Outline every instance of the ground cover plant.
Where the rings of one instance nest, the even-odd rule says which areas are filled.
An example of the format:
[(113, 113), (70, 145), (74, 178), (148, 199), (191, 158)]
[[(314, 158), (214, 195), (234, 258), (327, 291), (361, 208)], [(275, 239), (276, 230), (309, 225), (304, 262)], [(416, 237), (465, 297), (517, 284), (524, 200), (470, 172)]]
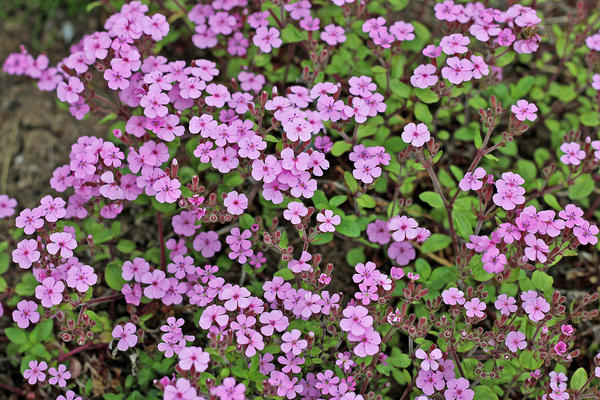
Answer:
[(598, 136), (600, 95), (600, 9), (596, 1), (452, 2), (393, 0), (208, 1), (157, 0), (90, 2), (88, 12), (109, 12), (103, 30), (84, 36), (62, 60), (23, 49), (4, 60), (4, 73), (31, 79), (40, 90), (55, 95), (66, 111), (79, 120), (98, 114), (108, 133), (102, 138), (81, 133), (64, 165), (54, 170), (50, 188), (37, 207), (21, 209), (10, 194), (0, 195), (0, 314), (2, 362), (0, 388), (10, 398), (45, 399), (338, 399), (446, 399), (600, 399), (600, 359), (598, 335), (598, 243), (600, 140)]

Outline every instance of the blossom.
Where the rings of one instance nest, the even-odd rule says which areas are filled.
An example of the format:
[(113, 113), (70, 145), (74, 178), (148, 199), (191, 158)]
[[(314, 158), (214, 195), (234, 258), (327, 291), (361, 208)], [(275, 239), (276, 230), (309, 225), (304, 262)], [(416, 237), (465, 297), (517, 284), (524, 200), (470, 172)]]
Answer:
[(334, 215), (332, 210), (324, 210), (318, 214), (316, 218), (318, 222), (322, 222), (318, 227), (321, 232), (335, 232), (335, 226), (341, 224), (341, 219), (339, 215)]
[(242, 383), (237, 384), (234, 378), (230, 377), (223, 378), (223, 380), (221, 385), (211, 388), (210, 391), (211, 395), (218, 396), (220, 400), (245, 400), (246, 386)]
[(195, 250), (201, 253), (203, 257), (207, 258), (211, 257), (215, 254), (221, 250), (221, 243), (219, 239), (218, 233), (213, 231), (208, 231), (204, 232), (200, 232), (195, 238), (192, 244), (194, 249)]
[(43, 213), (40, 208), (36, 208), (30, 209), (28, 208), (23, 210), (15, 220), (15, 225), (19, 228), (23, 228), (25, 233), (29, 235), (34, 233), (36, 230), (41, 228), (44, 224), (44, 220), (42, 219)]
[(521, 351), (527, 347), (526, 336), (522, 332), (518, 331), (512, 331), (507, 334), (505, 341), (505, 344), (511, 352), (516, 352), (520, 349)]
[(462, 191), (474, 190), (476, 191), (482, 188), (483, 184), (480, 180), (485, 177), (486, 171), (482, 167), (478, 167), (472, 172), (467, 172), (464, 176), (459, 183), (459, 186)]
[(440, 349), (433, 349), (429, 354), (420, 348), (416, 350), (415, 355), (418, 359), (422, 360), (420, 367), (422, 370), (429, 371), (429, 370), (434, 371), (438, 370), (439, 366), (439, 361), (442, 357), (442, 353)]
[(253, 43), (260, 48), (260, 50), (266, 53), (270, 52), (272, 48), (278, 48), (282, 45), (282, 41), (279, 37), (280, 33), (277, 29), (272, 27), (268, 28), (264, 26), (260, 26), (256, 31), (256, 33), (253, 39)]
[(292, 224), (296, 225), (301, 223), (301, 217), (308, 215), (308, 209), (300, 202), (294, 201), (289, 203), (286, 210), (284, 210), (283, 215), (285, 219), (290, 221)]
[(186, 371), (189, 370), (193, 367), (196, 372), (201, 372), (205, 371), (208, 367), (209, 362), (210, 358), (209, 354), (200, 347), (191, 346), (193, 347), (184, 347), (179, 353), (179, 361), (178, 365), (181, 369)]
[(138, 336), (136, 334), (136, 328), (134, 324), (128, 321), (124, 326), (120, 325), (115, 326), (112, 332), (112, 337), (119, 340), (117, 347), (120, 351), (126, 351), (127, 349), (136, 345), (138, 340)]
[(287, 331), (281, 336), (282, 342), (281, 347), (281, 351), (285, 353), (290, 352), (294, 355), (298, 355), (308, 346), (308, 342), (304, 339), (300, 339), (301, 332), (297, 329), (293, 329), (292, 331)]
[(368, 310), (362, 306), (354, 306), (348, 305), (343, 311), (343, 316), (346, 318), (342, 318), (340, 322), (340, 327), (343, 331), (352, 333), (354, 335), (359, 336), (363, 334), (366, 330), (372, 326), (373, 321), (373, 317), (368, 314)]
[(38, 381), (42, 382), (46, 379), (46, 375), (44, 372), (48, 366), (45, 361), (38, 362), (37, 360), (33, 360), (28, 363), (29, 368), (24, 370), (23, 375), (28, 381), (29, 385), (35, 385)]
[[(445, 386), (444, 376), (442, 372), (430, 370), (420, 369), (416, 381), (416, 386), (422, 390), (424, 394), (429, 396), (434, 394), (436, 390), (437, 391), (442, 390)], [(422, 396), (426, 399), (428, 397)], [(416, 400), (420, 398), (418, 396)]]
[(18, 327), (24, 329), (28, 327), (31, 323), (36, 324), (40, 319), (40, 315), (37, 311), (38, 305), (34, 301), (22, 300), (17, 304), (17, 309), (12, 312), (12, 319), (16, 322)]
[(61, 395), (60, 395), (55, 399), (58, 400), (82, 400), (82, 398), (81, 396), (77, 396), (76, 393), (71, 390), (67, 390), (65, 394), (65, 396)]
[(441, 39), (440, 46), (442, 47), (442, 51), (448, 55), (459, 54), (464, 53), (468, 51), (467, 45), (470, 43), (470, 39), (462, 34), (457, 33), (445, 36)]
[(63, 81), (58, 84), (56, 91), (57, 91), (57, 96), (61, 101), (66, 102), (70, 104), (75, 104), (79, 98), (79, 93), (84, 92), (84, 86), (80, 79), (71, 75), (66, 83)]
[(565, 154), (560, 157), (561, 162), (567, 165), (580, 165), (581, 161), (585, 159), (585, 151), (581, 149), (579, 143), (575, 142), (571, 142), (569, 143), (564, 143), (560, 146), (560, 150)]
[(240, 194), (239, 195), (237, 191), (233, 191), (228, 193), (223, 202), (229, 213), (235, 215), (241, 215), (248, 206), (248, 200), (245, 194)]
[(470, 385), (468, 380), (462, 377), (457, 379), (452, 379), (447, 382), (447, 388), (444, 392), (445, 400), (474, 400), (474, 391), (468, 388)]
[(184, 378), (178, 378), (174, 385), (172, 384), (165, 386), (164, 391), (164, 400), (197, 400), (198, 398), (196, 390), (191, 384), (190, 381)]
[(393, 231), (392, 236), (393, 239), (398, 242), (402, 242), (406, 239), (413, 239), (416, 237), (418, 224), (415, 219), (404, 216), (396, 216), (389, 220), (388, 226), (389, 230)]
[(546, 253), (548, 253), (549, 249), (547, 244), (541, 239), (537, 238), (532, 234), (525, 235), (525, 242), (527, 246), (524, 251), (527, 258), (531, 261), (538, 261), (541, 263), (545, 263), (547, 259)]
[(465, 303), (464, 292), (456, 288), (452, 287), (452, 288), (447, 289), (442, 292), (442, 299), (445, 304), (450, 305), (454, 305), (458, 304), (461, 305)]
[(580, 244), (584, 245), (589, 244), (594, 245), (598, 243), (598, 239), (597, 235), (600, 229), (595, 225), (591, 225), (588, 221), (584, 221), (579, 224), (581, 225), (573, 227), (573, 232)]
[(550, 304), (541, 296), (537, 296), (524, 302), (522, 306), (525, 311), (528, 315), (529, 319), (534, 322), (538, 322), (544, 318), (546, 313), (550, 311)]
[(17, 205), (17, 201), (15, 199), (11, 198), (4, 194), (0, 194), (0, 219), (9, 217), (13, 215), (14, 213), (14, 209)]
[(534, 113), (538, 111), (538, 109), (536, 105), (525, 100), (523, 99), (517, 101), (517, 104), (511, 106), (511, 110), (519, 121), (526, 121), (524, 120), (534, 121), (537, 119), (537, 115)]
[(86, 293), (90, 286), (94, 285), (97, 281), (97, 276), (94, 272), (94, 270), (91, 266), (87, 265), (72, 266), (68, 271), (66, 281), (68, 286), (75, 289), (82, 293)]
[(506, 255), (500, 253), (496, 247), (493, 247), (486, 250), (482, 256), (481, 260), (483, 264), (483, 268), (486, 272), (491, 273), (502, 273), (507, 263)]
[(417, 67), (414, 71), (410, 79), (411, 84), (415, 87), (425, 89), (436, 84), (439, 78), (436, 74), (438, 69), (432, 64), (422, 64)]
[(46, 277), (35, 289), (35, 295), (41, 302), (42, 306), (48, 308), (61, 303), (63, 299), (64, 283), (61, 281), (57, 281), (51, 277)]
[(337, 26), (333, 24), (325, 26), (323, 31), (322, 31), (320, 36), (322, 40), (326, 42), (328, 45), (333, 46), (346, 41), (346, 37), (344, 33), (344, 28), (340, 26)]
[(415, 147), (421, 147), (430, 140), (430, 133), (427, 127), (424, 123), (420, 123), (417, 125), (414, 123), (409, 123), (404, 127), (402, 135), (402, 140), (406, 143), (411, 144)]
[(506, 294), (500, 294), (494, 304), (496, 309), (500, 311), (502, 315), (509, 315), (517, 311), (516, 301), (514, 297), (510, 296), (509, 298)]
[(474, 317), (479, 318), (483, 318), (485, 314), (483, 312), (486, 308), (486, 304), (481, 301), (479, 298), (474, 298), (464, 304), (464, 308), (467, 310), (466, 313), (467, 316), (472, 318)]
[(53, 367), (49, 368), (48, 372), (51, 377), (47, 380), (50, 384), (59, 386), (60, 387), (66, 387), (67, 382), (66, 381), (71, 378), (71, 373), (67, 369), (64, 364), (59, 364), (57, 369)]
[(353, 349), (355, 355), (359, 357), (365, 357), (375, 355), (379, 350), (379, 345), (381, 342), (381, 337), (379, 333), (372, 328), (368, 328), (362, 335), (356, 336), (351, 333), (349, 333), (348, 337), (350, 341), (355, 341), (359, 343)]
[(451, 57), (446, 60), (447, 66), (443, 67), (441, 71), (443, 77), (452, 83), (456, 85), (466, 81), (470, 81), (473, 77), (473, 73), (474, 65), (470, 60), (466, 59), (462, 59), (462, 60), (457, 57)]
[(37, 241), (32, 239), (26, 239), (19, 242), (16, 249), (12, 251), (12, 258), (13, 262), (18, 263), (20, 267), (26, 269), (30, 268), (32, 264), (40, 259), (40, 253), (37, 249), (38, 245)]

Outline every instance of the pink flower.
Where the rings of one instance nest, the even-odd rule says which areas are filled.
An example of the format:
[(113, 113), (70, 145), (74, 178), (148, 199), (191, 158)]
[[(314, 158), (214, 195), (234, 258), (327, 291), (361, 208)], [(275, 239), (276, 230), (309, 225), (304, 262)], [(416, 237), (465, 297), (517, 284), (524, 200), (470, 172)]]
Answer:
[(40, 201), (40, 205), (38, 208), (43, 214), (45, 218), (48, 222), (55, 222), (59, 219), (65, 217), (66, 213), (65, 207), (66, 203), (63, 199), (59, 198), (53, 198), (49, 195), (43, 197)]
[(202, 329), (207, 330), (215, 323), (219, 326), (222, 327), (226, 326), (229, 320), (229, 318), (224, 307), (217, 305), (212, 304), (207, 307), (202, 313), (199, 321), (199, 325)]
[(29, 235), (35, 232), (35, 230), (40, 229), (44, 224), (44, 220), (42, 219), (43, 213), (40, 208), (28, 209), (28, 208), (23, 210), (15, 220), (15, 225), (19, 228), (24, 228), (24, 232)]
[(379, 345), (381, 342), (381, 337), (379, 333), (372, 328), (368, 328), (362, 335), (356, 336), (349, 332), (348, 339), (351, 341), (359, 343), (353, 349), (355, 355), (359, 357), (363, 357), (372, 356), (379, 352)]
[(483, 312), (486, 308), (486, 304), (481, 301), (479, 298), (474, 298), (464, 304), (464, 308), (467, 310), (466, 315), (469, 317), (483, 318), (485, 314)]
[(496, 309), (500, 311), (502, 315), (509, 315), (517, 311), (516, 301), (514, 297), (509, 297), (505, 294), (500, 294), (494, 304)]
[(136, 334), (136, 328), (134, 324), (128, 321), (124, 326), (118, 325), (113, 329), (112, 333), (112, 337), (119, 340), (117, 347), (120, 351), (126, 351), (127, 349), (136, 345), (138, 340), (138, 336)]
[(213, 107), (222, 108), (225, 104), (227, 102), (231, 100), (231, 96), (226, 86), (220, 84), (210, 83), (206, 88), (206, 92), (211, 96), (206, 96), (205, 99), (206, 104)]
[(155, 182), (152, 187), (156, 192), (155, 196), (156, 200), (160, 203), (173, 203), (177, 201), (181, 196), (180, 184), (179, 180), (175, 179), (171, 179), (166, 175)]
[(24, 378), (28, 379), (28, 383), (31, 385), (35, 385), (38, 381), (42, 382), (46, 379), (46, 375), (43, 371), (47, 370), (48, 364), (44, 361), (38, 362), (37, 360), (33, 360), (29, 362), (29, 368), (24, 371), (23, 374)]
[(47, 249), (50, 254), (57, 254), (60, 250), (60, 256), (66, 259), (73, 255), (73, 249), (77, 248), (77, 243), (71, 234), (66, 232), (57, 232), (50, 235), (51, 243), (47, 243)]
[[(416, 386), (422, 390), (424, 394), (428, 396), (433, 395), (437, 391), (442, 390), (445, 386), (444, 376), (442, 372), (420, 369), (416, 381)], [(426, 400), (429, 399), (425, 396), (421, 396)], [(418, 396), (415, 400), (421, 400)]]
[(60, 281), (55, 281), (55, 279), (51, 277), (46, 277), (42, 282), (42, 283), (35, 288), (35, 294), (36, 298), (40, 299), (42, 306), (48, 308), (61, 303), (63, 299), (64, 283)]
[(289, 326), (289, 322), (287, 317), (279, 310), (274, 310), (270, 312), (262, 313), (259, 318), (260, 322), (265, 325), (261, 329), (261, 333), (266, 336), (272, 336), (275, 330), (278, 332), (283, 332)]
[(511, 106), (511, 110), (515, 115), (516, 118), (520, 121), (526, 121), (524, 120), (534, 121), (537, 119), (537, 115), (534, 113), (538, 111), (538, 109), (536, 105), (525, 100), (523, 99), (517, 101), (517, 104)]
[(559, 355), (560, 355), (564, 354), (567, 350), (567, 346), (565, 342), (561, 341), (559, 341), (554, 347), (555, 352)]
[[(14, 213), (14, 209), (17, 205), (17, 201), (15, 199), (11, 198), (4, 194), (0, 194), (0, 219), (6, 218), (12, 216)], [(24, 213), (22, 211), (21, 215)], [(20, 217), (17, 217), (17, 221), (18, 219)]]
[(415, 87), (425, 89), (436, 84), (439, 78), (436, 74), (438, 69), (432, 64), (421, 64), (414, 70), (413, 74), (410, 79), (411, 84)]
[(415, 147), (421, 147), (430, 140), (430, 133), (427, 127), (424, 123), (420, 123), (417, 125), (414, 123), (409, 123), (404, 127), (402, 135), (402, 140), (406, 143), (411, 144)]
[(256, 33), (253, 39), (253, 43), (261, 49), (265, 53), (269, 53), (272, 48), (279, 48), (283, 42), (279, 37), (280, 33), (277, 29), (272, 27), (268, 28), (264, 26), (260, 26), (256, 31)]
[(416, 350), (415, 355), (418, 359), (422, 360), (420, 367), (422, 370), (429, 371), (429, 370), (434, 371), (438, 370), (439, 366), (439, 361), (442, 357), (442, 353), (440, 349), (436, 349), (432, 350), (429, 354), (420, 348)]
[(460, 180), (459, 186), (462, 191), (474, 190), (476, 191), (482, 188), (483, 182), (479, 180), (486, 176), (486, 171), (481, 167), (477, 167), (474, 172), (467, 172), (464, 177)]
[(308, 210), (301, 202), (293, 201), (288, 204), (287, 209), (283, 213), (285, 219), (290, 221), (292, 224), (296, 225), (301, 223), (301, 217), (308, 215)]
[(511, 352), (516, 352), (520, 349), (521, 350), (525, 349), (527, 346), (526, 338), (525, 334), (519, 331), (512, 331), (507, 334), (505, 341), (505, 344)]
[(321, 39), (331, 46), (334, 46), (338, 44), (346, 41), (346, 37), (344, 34), (344, 30), (341, 26), (337, 26), (332, 24), (325, 26), (324, 31), (320, 34)]
[(525, 311), (528, 315), (529, 319), (533, 321), (533, 322), (537, 322), (545, 318), (545, 313), (550, 312), (550, 306), (543, 296), (537, 296), (536, 297), (525, 301), (522, 306)]
[(193, 242), (193, 246), (194, 250), (199, 251), (203, 257), (207, 258), (211, 257), (219, 251), (221, 250), (221, 243), (217, 233), (213, 231), (207, 231), (205, 232), (200, 232), (196, 237)]
[(462, 305), (465, 303), (464, 292), (456, 288), (452, 287), (442, 292), (442, 298), (444, 303), (448, 305), (455, 305), (457, 304)]
[(181, 369), (186, 371), (191, 369), (193, 367), (196, 372), (202, 372), (206, 370), (210, 361), (210, 357), (208, 353), (204, 351), (201, 347), (192, 346), (183, 348), (179, 353), (179, 361), (178, 365)]
[(389, 29), (390, 33), (394, 35), (398, 41), (409, 41), (415, 38), (414, 32), (414, 28), (412, 24), (402, 21), (398, 21), (391, 25)]
[(457, 33), (445, 36), (441, 39), (440, 45), (443, 52), (449, 55), (466, 53), (468, 50), (467, 46), (470, 42), (470, 39), (462, 34)]
[(217, 386), (210, 389), (211, 395), (216, 396), (221, 400), (245, 400), (246, 386), (242, 383), (236, 384), (235, 378), (230, 377), (226, 377), (223, 381), (222, 385)]
[(372, 326), (373, 321), (373, 317), (368, 314), (368, 310), (362, 306), (354, 306), (348, 305), (343, 311), (344, 318), (341, 319), (340, 323), (340, 327), (343, 331), (351, 333), (354, 335), (359, 336)]
[(197, 400), (198, 398), (197, 393), (195, 387), (192, 387), (190, 381), (184, 378), (178, 378), (174, 385), (171, 384), (164, 387), (164, 400)]
[(75, 104), (79, 98), (79, 93), (83, 92), (84, 86), (82, 82), (76, 77), (71, 76), (68, 80), (68, 83), (63, 81), (58, 84), (57, 89), (57, 96), (61, 101), (66, 102), (70, 104)]
[(38, 306), (35, 302), (26, 300), (21, 300), (17, 305), (17, 309), (12, 312), (12, 316), (18, 327), (23, 329), (27, 328), (30, 324), (30, 322), (34, 324), (40, 320), (40, 315), (37, 311)]
[(412, 218), (404, 216), (394, 216), (388, 223), (388, 227), (392, 232), (393, 230), (392, 237), (396, 242), (401, 242), (407, 239), (414, 239), (416, 235), (417, 231), (418, 223)]
[(318, 222), (322, 222), (318, 227), (321, 232), (335, 232), (335, 226), (341, 224), (341, 219), (339, 215), (334, 215), (332, 210), (324, 210), (318, 214), (316, 218)]
[[(136, 257), (133, 262), (129, 261), (124, 261), (122, 268), (122, 275), (123, 279), (129, 281), (134, 278), (136, 282), (141, 282), (142, 278), (145, 273), (150, 271), (150, 265), (144, 258)], [(172, 252), (171, 254), (172, 258), (173, 256)]]
[(37, 249), (38, 245), (37, 241), (32, 239), (26, 239), (19, 242), (16, 249), (12, 251), (12, 258), (13, 262), (18, 263), (21, 268), (27, 269), (31, 267), (32, 263), (37, 262), (40, 258), (40, 253)]
[(94, 285), (97, 281), (97, 276), (94, 272), (94, 270), (91, 266), (87, 265), (80, 265), (78, 266), (74, 266), (69, 269), (67, 275), (67, 279), (66, 281), (68, 286), (75, 289), (82, 293), (86, 293), (90, 286)]
[(568, 143), (564, 143), (560, 146), (560, 150), (565, 154), (560, 157), (561, 162), (567, 165), (578, 165), (582, 162), (580, 161), (585, 159), (585, 151), (581, 149), (579, 143), (573, 142)]
[(474, 400), (474, 391), (468, 388), (470, 385), (468, 380), (462, 377), (457, 379), (452, 379), (447, 382), (447, 388), (444, 392), (445, 400)]
[(600, 231), (596, 225), (591, 225), (588, 221), (584, 221), (579, 224), (581, 225), (573, 227), (573, 232), (580, 244), (584, 245), (589, 244), (594, 245), (598, 243), (598, 239), (597, 235)]
[(414, 248), (410, 242), (406, 241), (398, 242), (394, 241), (388, 248), (388, 256), (395, 261), (398, 265), (403, 266), (409, 264), (416, 257), (416, 253)]
[(443, 67), (441, 72), (443, 77), (452, 83), (457, 85), (463, 82), (471, 80), (473, 77), (473, 73), (474, 65), (470, 60), (466, 59), (462, 59), (462, 60), (457, 57), (451, 57), (446, 60), (448, 66)]
[(281, 351), (285, 353), (290, 352), (294, 355), (298, 355), (308, 346), (308, 342), (304, 339), (300, 339), (301, 332), (297, 329), (294, 329), (290, 332), (285, 332), (281, 338), (283, 343), (281, 345)]
[(77, 396), (76, 393), (71, 390), (67, 390), (65, 394), (67, 396), (60, 395), (55, 399), (58, 400), (82, 400), (82, 398), (81, 396)]
[(483, 268), (486, 272), (491, 273), (502, 273), (507, 263), (506, 255), (500, 253), (496, 247), (493, 247), (486, 250), (481, 259), (483, 264)]
[(542, 263), (546, 262), (547, 258), (546, 254), (549, 250), (548, 245), (541, 239), (537, 239), (533, 234), (529, 234), (525, 236), (525, 242), (527, 246), (524, 251), (527, 258), (528, 259), (535, 262), (536, 260)]
[(241, 215), (248, 206), (248, 200), (245, 194), (240, 194), (239, 195), (237, 191), (229, 192), (224, 200), (224, 204), (230, 214), (237, 215)]
[(66, 380), (71, 379), (71, 373), (67, 369), (64, 364), (60, 364), (57, 369), (53, 367), (49, 368), (48, 373), (52, 376), (48, 379), (48, 383), (55, 385), (59, 387), (66, 387), (67, 383)]

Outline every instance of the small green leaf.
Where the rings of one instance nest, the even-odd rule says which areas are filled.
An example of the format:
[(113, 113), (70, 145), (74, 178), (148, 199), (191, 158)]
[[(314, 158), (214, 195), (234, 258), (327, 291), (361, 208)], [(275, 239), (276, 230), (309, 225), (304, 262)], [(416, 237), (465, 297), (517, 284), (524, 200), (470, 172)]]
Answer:
[(116, 260), (111, 262), (106, 266), (105, 273), (105, 280), (109, 287), (115, 290), (120, 291), (126, 282), (122, 277), (122, 265), (120, 261)]
[(595, 186), (594, 181), (589, 174), (584, 174), (578, 178), (574, 184), (568, 187), (568, 195), (571, 200), (580, 200), (585, 198), (589, 196), (592, 192)]
[(444, 204), (442, 199), (440, 195), (436, 192), (430, 191), (424, 191), (426, 192), (422, 192), (419, 196), (420, 199), (430, 205), (431, 207), (436, 208), (443, 208)]
[(447, 247), (453, 240), (447, 235), (435, 233), (423, 244), (422, 249), (421, 249), (423, 253), (429, 253), (438, 251), (443, 249)]
[(593, 127), (600, 125), (600, 113), (596, 111), (587, 111), (580, 115), (580, 120), (583, 125)]
[(350, 266), (355, 266), (359, 263), (361, 263), (365, 261), (365, 256), (364, 251), (362, 247), (356, 247), (349, 250), (346, 255), (346, 260)]
[(352, 148), (352, 144), (344, 141), (336, 141), (333, 145), (331, 149), (331, 154), (336, 157), (341, 155), (343, 154)]
[(346, 183), (346, 184), (352, 193), (355, 193), (358, 189), (358, 183), (351, 173), (349, 171), (345, 171), (344, 174), (344, 179)]
[(528, 350), (523, 350), (519, 356), (519, 361), (521, 366), (529, 370), (535, 370), (541, 367), (543, 362), (537, 352), (533, 352)]
[(533, 271), (532, 280), (535, 287), (539, 290), (544, 292), (552, 288), (553, 282), (553, 278), (546, 273), (539, 270)]
[(376, 204), (375, 200), (370, 196), (366, 194), (362, 194), (361, 196), (357, 198), (357, 202), (361, 207), (366, 208), (374, 208)]
[(342, 204), (347, 200), (347, 196), (345, 195), (339, 195), (335, 196), (329, 200), (329, 205), (331, 208), (335, 208)]
[(121, 239), (116, 246), (119, 251), (123, 253), (128, 254), (134, 251), (135, 249), (135, 244), (133, 241), (125, 239)]
[(348, 237), (353, 237), (355, 238), (360, 236), (360, 228), (356, 221), (356, 217), (352, 216), (341, 216), (341, 220), (340, 224), (336, 227), (336, 231), (341, 234)]
[(278, 276), (283, 278), (285, 280), (290, 280), (294, 278), (294, 275), (292, 271), (288, 268), (283, 268), (275, 272), (274, 276)]
[(575, 391), (579, 391), (584, 385), (587, 381), (588, 380), (588, 376), (586, 371), (582, 366), (575, 371), (571, 377), (570, 386), (571, 389)]
[(5, 334), (12, 343), (19, 344), (23, 344), (28, 343), (27, 334), (26, 336), (26, 331), (20, 328), (13, 327), (9, 327), (5, 329)]
[(419, 121), (427, 124), (432, 123), (433, 119), (433, 116), (430, 111), (427, 105), (420, 103), (420, 102), (415, 104), (414, 110), (415, 118)]

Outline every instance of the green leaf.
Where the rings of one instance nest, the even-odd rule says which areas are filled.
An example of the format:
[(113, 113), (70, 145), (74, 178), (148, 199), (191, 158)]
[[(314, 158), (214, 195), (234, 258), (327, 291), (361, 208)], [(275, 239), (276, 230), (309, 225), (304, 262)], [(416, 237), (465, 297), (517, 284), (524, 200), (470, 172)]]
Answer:
[(165, 213), (171, 213), (175, 212), (176, 208), (176, 203), (161, 203), (157, 201), (155, 197), (151, 197), (151, 202), (154, 208), (158, 211)]
[(316, 245), (320, 245), (325, 244), (330, 242), (332, 241), (334, 236), (332, 232), (327, 232), (323, 233), (318, 233), (315, 237), (311, 244)]
[(331, 208), (335, 208), (342, 204), (347, 200), (347, 196), (345, 195), (339, 195), (335, 196), (329, 200), (329, 205)]
[(541, 367), (543, 362), (539, 355), (535, 352), (528, 350), (523, 350), (519, 356), (519, 361), (521, 366), (529, 370), (535, 370)]
[(5, 334), (12, 343), (19, 344), (19, 345), (23, 344), (28, 343), (27, 334), (26, 336), (26, 331), (20, 328), (13, 327), (9, 327), (5, 329)]
[(31, 342), (44, 342), (50, 339), (53, 329), (53, 319), (48, 319), (36, 325), (30, 335)]
[(352, 193), (356, 193), (358, 189), (358, 183), (356, 180), (353, 176), (351, 172), (345, 170), (344, 175), (344, 179), (346, 183), (346, 184)]
[(415, 118), (421, 122), (428, 124), (432, 123), (433, 119), (433, 116), (430, 111), (427, 105), (424, 104), (419, 102), (415, 104), (414, 110)]
[(396, 79), (390, 81), (390, 89), (392, 90), (392, 94), (395, 95), (400, 98), (408, 98), (410, 97), (411, 89), (408, 85)]
[(290, 280), (294, 278), (294, 275), (292, 271), (288, 268), (283, 268), (275, 272), (274, 276), (278, 276), (283, 278), (285, 280)]
[(134, 251), (135, 249), (135, 244), (133, 241), (125, 239), (121, 239), (118, 243), (116, 247), (117, 247), (117, 250), (123, 253), (128, 254)]
[(109, 287), (115, 290), (120, 291), (126, 282), (122, 277), (122, 265), (120, 261), (116, 260), (111, 262), (106, 266), (105, 273), (105, 280)]
[(481, 385), (481, 384), (474, 387), (473, 390), (475, 394), (474, 399), (496, 400), (498, 399), (497, 395), (496, 394), (492, 389), (487, 386)]
[(582, 366), (575, 371), (571, 377), (570, 386), (571, 389), (575, 391), (579, 391), (584, 385), (587, 381), (588, 380), (588, 376), (586, 371)]
[(346, 260), (350, 266), (355, 266), (359, 263), (361, 263), (365, 261), (365, 256), (364, 251), (362, 247), (355, 247), (348, 251), (346, 255)]
[(443, 249), (447, 247), (453, 240), (447, 235), (435, 233), (423, 244), (421, 251), (424, 253), (429, 253), (438, 251)]
[(325, 194), (322, 190), (317, 190), (311, 199), (317, 209), (321, 210), (329, 208), (329, 203)]
[(571, 200), (580, 200), (585, 198), (589, 196), (592, 192), (594, 188), (594, 181), (589, 174), (584, 174), (577, 179), (574, 185), (569, 186), (568, 191), (568, 195)]
[(344, 236), (351, 237), (355, 238), (360, 236), (360, 228), (357, 223), (355, 216), (341, 216), (341, 220), (340, 224), (336, 227), (336, 231)]
[(477, 149), (480, 149), (482, 145), (482, 139), (479, 127), (477, 127), (474, 133), (474, 144)]
[(299, 42), (307, 39), (307, 35), (306, 32), (298, 30), (293, 24), (287, 24), (285, 28), (281, 32), (281, 38), (284, 43), (288, 43)]
[(423, 280), (427, 280), (430, 278), (431, 274), (431, 267), (429, 263), (424, 259), (420, 258), (416, 260), (415, 264), (415, 268), (418, 273)]
[(376, 204), (375, 200), (370, 196), (366, 194), (362, 194), (361, 196), (357, 198), (357, 202), (361, 207), (366, 208), (374, 208)]
[(436, 208), (443, 208), (444, 204), (442, 199), (440, 195), (436, 192), (430, 191), (424, 191), (426, 192), (422, 192), (419, 196), (420, 199), (430, 205), (431, 207)]
[(553, 278), (546, 273), (539, 270), (533, 271), (532, 281), (536, 289), (540, 290), (544, 292), (552, 288), (553, 282)]
[(331, 149), (331, 154), (336, 157), (341, 155), (343, 154), (352, 148), (352, 144), (344, 141), (336, 141), (333, 145)]
[(600, 113), (596, 111), (589, 111), (580, 115), (580, 120), (583, 125), (593, 127), (600, 125)]
[(10, 259), (8, 253), (6, 253), (2, 252), (1, 254), (0, 252), (0, 274), (2, 274), (7, 271), (8, 267), (9, 267)]
[(430, 89), (426, 89), (414, 88), (413, 91), (414, 95), (422, 102), (428, 104), (434, 103), (438, 101), (439, 101), (439, 96), (435, 92)]

